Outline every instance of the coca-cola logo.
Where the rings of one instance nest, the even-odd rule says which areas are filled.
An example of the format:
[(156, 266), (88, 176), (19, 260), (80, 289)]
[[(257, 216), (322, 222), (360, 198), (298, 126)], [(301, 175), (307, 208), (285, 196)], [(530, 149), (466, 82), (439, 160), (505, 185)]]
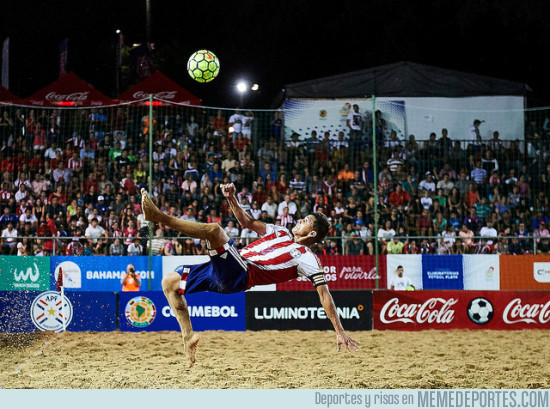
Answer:
[(520, 298), (516, 298), (509, 303), (504, 310), (503, 315), (503, 321), (508, 324), (513, 324), (522, 322), (532, 324), (536, 324), (537, 320), (541, 325), (550, 322), (550, 300), (544, 304), (522, 304), (522, 300)]
[(59, 94), (55, 92), (51, 92), (46, 95), (44, 99), (51, 101), (85, 101), (88, 99), (89, 93), (88, 91), (82, 91), (80, 92), (76, 92), (68, 94)]
[(459, 301), (457, 299), (431, 298), (422, 303), (413, 304), (399, 303), (400, 299), (396, 297), (389, 300), (382, 308), (380, 312), (380, 320), (382, 323), (389, 324), (397, 322), (408, 323), (429, 323), (448, 324), (452, 322), (455, 316), (455, 310), (450, 308)]
[(351, 280), (372, 280), (381, 279), (380, 275), (378, 275), (376, 271), (376, 267), (373, 267), (370, 271), (366, 271), (360, 266), (346, 266), (341, 269), (339, 276), (340, 279)]
[(176, 98), (177, 91), (162, 91), (155, 93), (146, 92), (142, 91), (138, 91), (133, 94), (133, 98), (136, 99), (141, 99), (148, 98), (152, 94), (154, 98), (171, 100)]

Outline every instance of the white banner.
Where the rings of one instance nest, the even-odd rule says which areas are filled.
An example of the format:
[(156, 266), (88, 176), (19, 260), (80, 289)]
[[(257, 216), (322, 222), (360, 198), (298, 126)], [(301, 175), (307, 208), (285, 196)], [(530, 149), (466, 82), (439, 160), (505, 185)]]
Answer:
[[(394, 98), (378, 97), (375, 102), (375, 110), (380, 112), (385, 124), (384, 135), (387, 139), (392, 130), (396, 132), (399, 140), (408, 140), (409, 135), (414, 134), (417, 140), (428, 140), (431, 132), (435, 132), (439, 140), (443, 128), (447, 129), (450, 138), (456, 140), (471, 140), (470, 129), (476, 119), (483, 121), (479, 129), (483, 140), (487, 141), (492, 138), (494, 131), (498, 131), (502, 141), (524, 139), (524, 98), (520, 96), (484, 96), (482, 97), (454, 98)], [(355, 103), (359, 106), (359, 112), (365, 114), (365, 130), (371, 130), (372, 112), (373, 107), (372, 99), (295, 99), (285, 101), (285, 135), (288, 140), (293, 132), (300, 134), (300, 141), (309, 139), (312, 131), (316, 131), (318, 138), (322, 138), (325, 132), (329, 132), (332, 139), (337, 139), (338, 131), (343, 131), (347, 139), (350, 132), (346, 124), (347, 117)]]
[[(299, 134), (302, 141), (310, 138), (312, 130), (317, 132), (317, 138), (322, 139), (325, 132), (330, 132), (330, 140), (336, 140), (340, 131), (344, 132), (345, 137), (349, 138), (350, 129), (347, 125), (348, 116), (353, 109), (353, 105), (358, 105), (360, 113), (365, 114), (363, 130), (370, 129), (372, 121), (372, 99), (349, 99), (327, 100), (322, 99), (312, 100), (287, 100), (284, 105), (285, 111), (285, 135), (288, 140), (294, 131)], [(400, 139), (405, 138), (405, 109), (403, 99), (376, 99), (376, 110), (383, 112), (383, 116), (386, 123), (385, 136), (389, 137), (390, 131), (394, 129)]]
[(417, 291), (423, 288), (422, 279), (422, 255), (415, 255), (417, 254), (410, 255), (386, 255), (387, 269), (387, 288), (391, 290), (391, 283), (396, 279), (397, 275), (396, 271), (399, 266), (403, 266), (403, 277), (408, 278)]
[(463, 255), (463, 266), (464, 290), (500, 290), (499, 269), (499, 255)]

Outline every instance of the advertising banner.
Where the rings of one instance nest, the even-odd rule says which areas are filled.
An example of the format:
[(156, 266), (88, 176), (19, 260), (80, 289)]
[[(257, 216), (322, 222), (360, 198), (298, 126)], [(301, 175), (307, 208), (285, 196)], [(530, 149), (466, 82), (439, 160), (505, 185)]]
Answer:
[(387, 287), (385, 288), (391, 289), (391, 287), (397, 278), (397, 272), (398, 267), (403, 267), (403, 277), (414, 286), (417, 291), (423, 288), (422, 281), (422, 255), (410, 254), (411, 255), (405, 254), (406, 255), (399, 254), (401, 255), (386, 255), (387, 271)]
[(527, 329), (550, 329), (550, 292), (537, 291), (428, 291), (408, 292), (380, 291), (374, 292), (373, 301), (373, 329), (412, 330), (443, 329), (489, 329), (504, 330)]
[(0, 259), (0, 291), (40, 291), (49, 289), (50, 283), (49, 279), (50, 273), (50, 265), (48, 257), (1, 256)]
[(124, 257), (112, 256), (97, 257), (71, 256), (64, 257), (55, 256), (50, 258), (51, 266), (50, 288), (54, 290), (58, 274), (62, 271), (64, 275), (64, 285), (66, 289), (77, 291), (112, 291), (117, 292), (122, 291), (121, 280), (132, 265), (140, 280), (142, 289), (148, 290), (150, 285), (151, 290), (158, 291), (162, 290), (162, 256), (152, 256), (151, 274), (149, 276), (149, 256), (128, 256)]
[[(375, 256), (319, 256), (324, 271), (325, 279), (330, 289), (367, 289), (386, 288), (386, 274), (376, 274), (376, 261)], [(310, 280), (304, 277), (298, 277), (298, 278), (288, 282), (277, 284), (276, 290), (293, 291), (316, 290)], [(381, 272), (386, 272), (386, 256), (379, 256), (379, 268)]]
[(499, 272), (500, 270), (499, 255), (463, 255), (464, 290), (500, 290), (500, 277)]
[[(220, 294), (208, 292), (185, 295), (192, 324), (194, 331), (218, 330), (245, 331), (245, 293), (229, 294)], [(121, 331), (139, 332), (144, 331), (179, 331), (180, 328), (163, 292), (142, 292), (132, 293), (120, 293), (119, 304), (119, 327)]]
[(13, 333), (45, 331), (52, 331), (59, 332), (63, 330), (63, 323), (67, 331), (114, 331), (116, 327), (116, 294), (112, 292), (95, 292), (91, 293), (81, 292), (66, 292), (63, 300), (57, 291), (33, 292), (0, 292), (0, 333)]
[[(333, 328), (331, 321), (327, 317), (316, 292), (278, 292), (260, 293), (248, 292), (246, 296), (246, 330), (325, 330)], [(347, 330), (372, 330), (372, 291), (331, 291), (343, 327)]]
[[(386, 122), (385, 133), (386, 138), (391, 130), (395, 130), (399, 140), (403, 141), (410, 134), (416, 135), (418, 139), (424, 139), (432, 132), (438, 132), (445, 127), (457, 140), (471, 139), (469, 128), (477, 117), (484, 121), (480, 129), (483, 140), (490, 140), (495, 130), (500, 131), (500, 139), (504, 141), (506, 148), (511, 140), (524, 139), (524, 96), (483, 96), (459, 98), (415, 97), (376, 97), (375, 109), (381, 112), (382, 119)], [(304, 99), (287, 99), (284, 104), (285, 112), (285, 134), (288, 141), (293, 132), (300, 134), (300, 141), (309, 138), (312, 130), (316, 130), (318, 137), (322, 138), (325, 131), (330, 131), (331, 136), (335, 138), (339, 131), (344, 131), (346, 138), (349, 132), (346, 122), (353, 104), (357, 104), (360, 112), (366, 115), (366, 122), (370, 125), (372, 108), (372, 99)]]
[(464, 288), (462, 255), (422, 255), (422, 275), (423, 289), (427, 290), (434, 289), (453, 289), (460, 290)]
[(500, 255), (500, 289), (513, 290), (550, 290), (550, 255)]
[[(368, 130), (372, 122), (372, 99), (301, 99), (285, 100), (284, 104), (285, 112), (285, 134), (288, 142), (292, 133), (296, 132), (300, 135), (299, 140), (308, 141), (311, 135), (311, 131), (316, 131), (318, 139), (322, 139), (325, 132), (329, 131), (331, 139), (337, 139), (338, 133), (342, 131), (347, 139), (350, 132), (347, 122), (354, 105), (358, 105), (360, 113), (364, 115), (362, 133)], [(382, 112), (386, 123), (385, 134), (388, 138), (391, 130), (395, 130), (399, 139), (403, 139), (406, 133), (405, 128), (405, 102), (401, 100), (378, 98), (376, 104), (376, 109)]]

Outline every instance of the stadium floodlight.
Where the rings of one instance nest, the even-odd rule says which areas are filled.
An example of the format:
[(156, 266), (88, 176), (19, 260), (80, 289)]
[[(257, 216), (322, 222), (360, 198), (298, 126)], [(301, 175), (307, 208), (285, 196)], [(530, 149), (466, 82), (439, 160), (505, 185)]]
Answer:
[(254, 91), (258, 91), (259, 89), (259, 85), (256, 83), (252, 85), (251, 90)]
[(236, 86), (237, 91), (241, 94), (243, 94), (247, 92), (248, 90), (248, 84), (244, 81), (239, 81)]

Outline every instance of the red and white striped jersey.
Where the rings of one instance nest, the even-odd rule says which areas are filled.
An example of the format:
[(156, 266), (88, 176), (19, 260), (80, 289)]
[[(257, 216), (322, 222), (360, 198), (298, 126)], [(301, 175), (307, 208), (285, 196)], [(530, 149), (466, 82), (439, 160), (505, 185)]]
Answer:
[(271, 224), (266, 224), (266, 234), (240, 251), (240, 255), (246, 262), (249, 279), (247, 287), (284, 282), (296, 278), (300, 275), (308, 278), (317, 285), (314, 279), (323, 278), (323, 272), (321, 264), (317, 256), (306, 246), (296, 243), (290, 232), (285, 228)]

